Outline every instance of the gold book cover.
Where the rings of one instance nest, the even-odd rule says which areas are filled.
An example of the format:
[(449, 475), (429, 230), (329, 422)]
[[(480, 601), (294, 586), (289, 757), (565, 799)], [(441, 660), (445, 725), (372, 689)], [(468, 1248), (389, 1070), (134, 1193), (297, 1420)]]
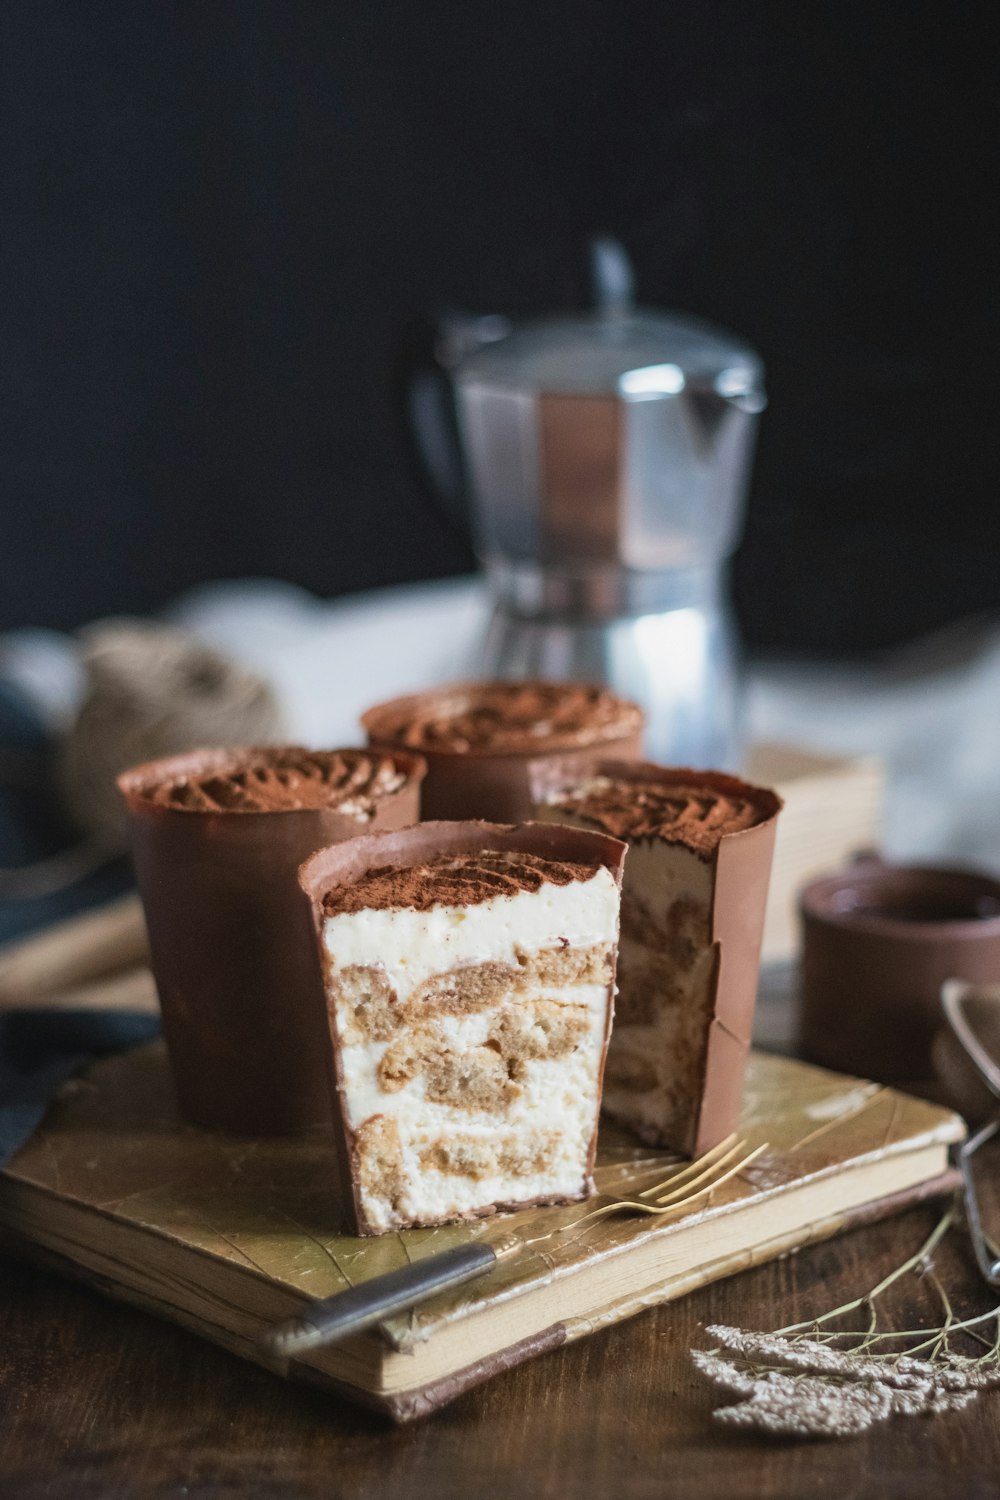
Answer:
[[(83, 1278), (106, 1293), (155, 1311), (246, 1357), (266, 1362), (255, 1341), (273, 1323), (301, 1311), (306, 1303), (473, 1238), (519, 1242), (486, 1276), (342, 1343), (272, 1367), (281, 1375), (321, 1384), (404, 1421), (427, 1413), (503, 1369), (709, 1282), (935, 1193), (949, 1185), (948, 1148), (965, 1129), (952, 1113), (886, 1088), (771, 1055), (751, 1054), (740, 1137), (749, 1150), (764, 1148), (739, 1174), (656, 1219), (624, 1214), (582, 1222), (595, 1203), (539, 1208), (501, 1217), (360, 1239), (342, 1232), (331, 1141), (323, 1134), (258, 1140), (199, 1131), (178, 1119), (162, 1044), (104, 1061), (66, 1086), (43, 1125), (0, 1177), (0, 1236), (7, 1247)], [(603, 1124), (596, 1176), (599, 1193), (633, 1196), (666, 1174), (677, 1160)]]

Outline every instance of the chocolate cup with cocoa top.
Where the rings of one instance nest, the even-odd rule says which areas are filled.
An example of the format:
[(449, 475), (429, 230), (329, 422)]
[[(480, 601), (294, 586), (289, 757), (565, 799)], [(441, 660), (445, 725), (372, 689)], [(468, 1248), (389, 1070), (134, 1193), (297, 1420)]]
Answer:
[(585, 766), (598, 757), (637, 758), (642, 754), (644, 716), (640, 706), (593, 684), (532, 682), (460, 682), (384, 702), (366, 711), (361, 720), (371, 745), (397, 746), (421, 754), (429, 765), (422, 796), (423, 816), (436, 819), (484, 818), (511, 824), (531, 818), (530, 765), (541, 758), (554, 767), (566, 764)]
[[(319, 851), (303, 864), (298, 875), (312, 936), (313, 990), (325, 994), (330, 968), (324, 940), (325, 899), (334, 890), (358, 881), (370, 871), (390, 866), (404, 871), (444, 855), (473, 855), (490, 851), (526, 854), (551, 860), (607, 867), (620, 889), (625, 849), (623, 842), (596, 832), (530, 822), (515, 826), (470, 820), (425, 822), (402, 831), (375, 834)], [(342, 1059), (329, 1003), (325, 1000), (319, 1013), (327, 1030), (325, 1053), (330, 1071), (330, 1088), (340, 1107), (335, 1113), (334, 1127), (341, 1180), (341, 1201), (352, 1232), (362, 1235), (375, 1233), (367, 1221), (359, 1192), (356, 1138), (348, 1120)], [(591, 1185), (597, 1142), (600, 1093), (613, 1014), (614, 975), (612, 971), (597, 1084), (597, 1101), (586, 1166), (586, 1178)], [(515, 1206), (520, 1208), (554, 1200), (533, 1199), (512, 1204), (493, 1204), (468, 1218)]]
[(137, 766), (117, 778), (128, 812), (135, 869), (148, 930), (151, 959), (178, 1100), (185, 1117), (202, 1127), (256, 1135), (286, 1134), (329, 1125), (331, 1116), (321, 986), (317, 992), (312, 936), (297, 881), (298, 865), (317, 849), (374, 829), (399, 828), (417, 820), (424, 761), (410, 752), (351, 750), (312, 752), (296, 747), (203, 749)]
[[(630, 847), (665, 836), (700, 859), (710, 874), (706, 938), (716, 952), (702, 1016), (705, 1028), (687, 1058), (690, 1072), (685, 1092), (696, 1104), (680, 1131), (660, 1134), (640, 1129), (644, 1138), (695, 1157), (712, 1148), (738, 1127), (757, 993), (763, 928), (778, 814), (784, 803), (774, 791), (718, 771), (670, 767), (642, 761), (600, 760), (585, 768), (565, 771), (537, 761), (530, 774), (536, 816), (558, 817), (551, 803), (576, 791), (591, 778), (606, 777), (612, 781), (737, 800), (750, 805), (757, 820), (751, 826), (739, 828), (702, 847), (680, 835), (675, 840), (654, 829), (655, 814), (644, 829), (642, 807), (625, 805), (615, 817), (586, 823), (626, 840)], [(619, 1007), (626, 1013), (629, 975), (620, 963)], [(629, 865), (626, 859), (623, 919), (630, 892)]]

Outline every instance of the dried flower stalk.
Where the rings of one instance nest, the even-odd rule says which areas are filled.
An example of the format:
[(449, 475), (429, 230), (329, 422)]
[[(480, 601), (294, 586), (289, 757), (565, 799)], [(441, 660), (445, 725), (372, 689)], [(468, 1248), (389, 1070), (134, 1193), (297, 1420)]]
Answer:
[[(695, 1365), (720, 1391), (741, 1399), (714, 1412), (715, 1419), (724, 1425), (773, 1436), (811, 1438), (848, 1437), (892, 1416), (936, 1413), (961, 1409), (985, 1389), (1000, 1385), (1000, 1305), (977, 1316), (958, 1321), (934, 1267), (933, 1253), (955, 1221), (956, 1207), (952, 1204), (919, 1250), (866, 1294), (813, 1319), (765, 1334), (717, 1324), (706, 1329), (718, 1347), (691, 1352)], [(888, 1330), (880, 1328), (878, 1301), (890, 1287), (910, 1273), (921, 1276), (937, 1295), (943, 1315), (934, 1328)], [(867, 1326), (857, 1330), (834, 1325), (858, 1310), (867, 1315)], [(956, 1338), (975, 1347), (976, 1353), (964, 1353), (952, 1343)]]

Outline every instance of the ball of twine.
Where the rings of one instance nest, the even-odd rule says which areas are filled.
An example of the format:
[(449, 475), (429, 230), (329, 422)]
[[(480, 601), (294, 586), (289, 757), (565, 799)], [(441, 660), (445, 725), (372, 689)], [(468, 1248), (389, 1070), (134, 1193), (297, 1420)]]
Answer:
[(81, 829), (109, 852), (121, 852), (128, 845), (124, 804), (115, 784), (117, 775), (135, 764), (199, 748), (275, 742), (283, 738), (283, 719), (272, 687), (265, 681), (178, 628), (123, 619), (90, 627), (81, 634), (81, 660), (87, 684), (81, 707), (59, 750), (57, 776), (68, 810)]

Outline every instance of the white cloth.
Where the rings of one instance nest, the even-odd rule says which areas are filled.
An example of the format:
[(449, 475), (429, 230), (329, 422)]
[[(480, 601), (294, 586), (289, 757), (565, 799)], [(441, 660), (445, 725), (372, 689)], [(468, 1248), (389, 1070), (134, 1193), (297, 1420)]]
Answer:
[[(817, 664), (759, 663), (748, 672), (747, 719), (751, 740), (782, 741), (833, 753), (875, 753), (885, 761), (888, 777), (885, 853), (895, 859), (946, 860), (1000, 868), (1000, 623), (970, 622), (871, 662)], [(364, 707), (394, 694), (470, 674), (486, 623), (488, 605), (480, 578), (393, 588), (324, 604), (291, 585), (255, 580), (201, 588), (178, 602), (169, 616), (272, 680), (281, 698), (290, 738), (314, 745), (358, 742), (358, 716)], [(75, 682), (71, 642), (47, 632), (13, 632), (0, 640), (0, 673), (19, 683), (52, 719), (71, 708)]]

